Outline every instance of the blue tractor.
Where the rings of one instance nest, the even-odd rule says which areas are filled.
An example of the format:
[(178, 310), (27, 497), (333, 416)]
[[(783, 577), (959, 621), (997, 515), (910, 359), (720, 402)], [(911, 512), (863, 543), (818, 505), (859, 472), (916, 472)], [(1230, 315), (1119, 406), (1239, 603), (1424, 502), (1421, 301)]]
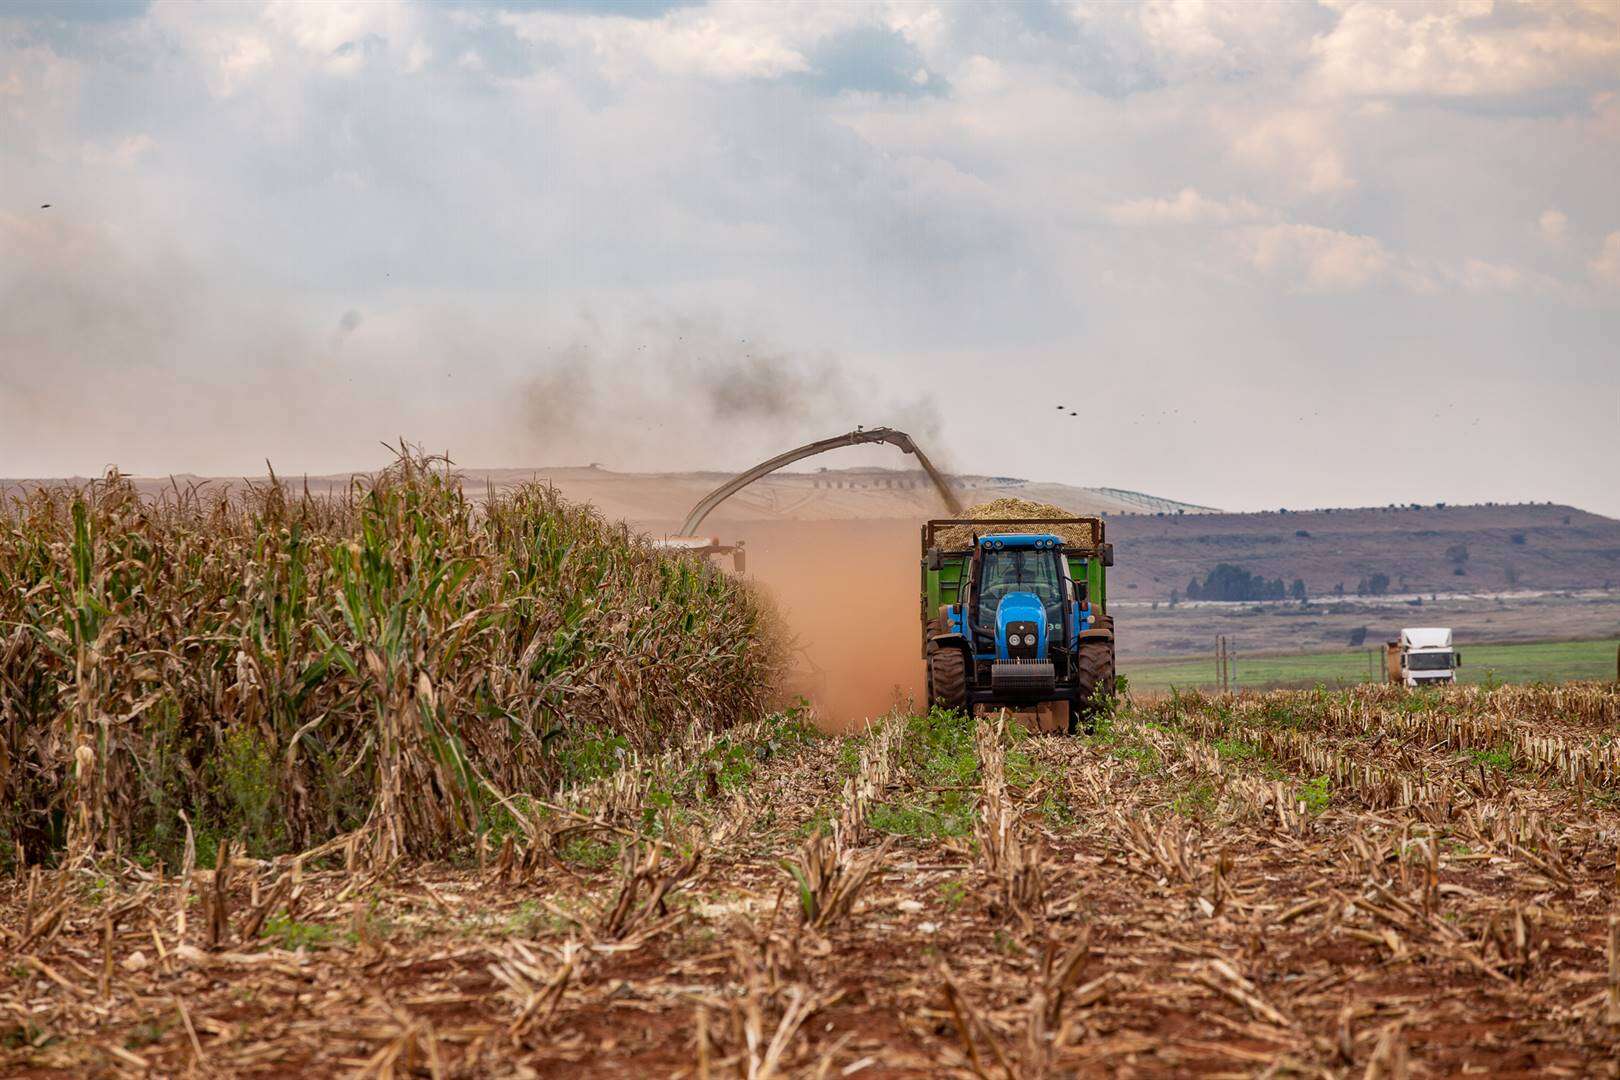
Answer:
[(1114, 625), (1106, 610), (1106, 570), (1113, 562), (1112, 545), (1103, 541), (1103, 522), (1097, 518), (1035, 518), (1008, 521), (957, 519), (930, 521), (923, 526), (922, 607), (929, 704), (975, 712), (982, 707), (1026, 709), (1046, 703), (1066, 703), (1070, 733), (1086, 727), (1115, 688)]

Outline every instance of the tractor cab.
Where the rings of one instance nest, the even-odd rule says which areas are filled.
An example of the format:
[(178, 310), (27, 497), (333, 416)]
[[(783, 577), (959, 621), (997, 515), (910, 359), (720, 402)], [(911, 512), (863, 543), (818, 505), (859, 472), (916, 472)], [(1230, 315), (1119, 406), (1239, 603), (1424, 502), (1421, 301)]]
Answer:
[(971, 626), (975, 659), (994, 661), (1043, 661), (1054, 647), (1065, 652), (1079, 620), (1070, 613), (1078, 598), (1060, 538), (1049, 533), (981, 536), (975, 546), (969, 574), (963, 586), (962, 608)]

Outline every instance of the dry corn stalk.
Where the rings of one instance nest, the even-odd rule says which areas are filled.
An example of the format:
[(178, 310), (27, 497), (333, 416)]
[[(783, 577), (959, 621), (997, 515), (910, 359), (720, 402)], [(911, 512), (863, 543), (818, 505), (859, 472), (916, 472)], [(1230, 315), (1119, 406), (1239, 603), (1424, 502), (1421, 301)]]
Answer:
[(1005, 749), (1008, 737), (1007, 714), (1003, 709), (993, 719), (979, 718), (974, 734), (976, 752), (980, 763), (980, 803), (976, 831), (982, 862), (1006, 909), (1017, 917), (1027, 930), (1043, 913), (1044, 888), (1042, 870), (1044, 847), (1040, 837), (1029, 843), (1020, 837), (1016, 819), (1007, 791), (1005, 772)]
[(838, 850), (830, 839), (817, 829), (802, 846), (795, 860), (787, 867), (799, 891), (801, 922), (818, 930), (826, 929), (851, 912), (862, 890), (875, 869), (884, 860), (895, 838), (889, 837), (877, 848), (862, 854), (852, 849)]
[(897, 715), (889, 715), (876, 722), (868, 731), (867, 741), (861, 750), (855, 775), (845, 782), (838, 812), (833, 823), (833, 837), (835, 848), (840, 852), (860, 846), (866, 840), (866, 817), (868, 809), (894, 781), (898, 753), (905, 729), (905, 719)]
[[(606, 732), (638, 754), (762, 715), (780, 653), (768, 605), (747, 586), (691, 558), (662, 553), (541, 485), (520, 486), (474, 506), (447, 465), (404, 448), (395, 466), (336, 498), (295, 493), (277, 480), (229, 493), (193, 486), (150, 500), (116, 472), (88, 486), (35, 488), (0, 505), (0, 785), (0, 827), (37, 863), (59, 842), (44, 824), (63, 806), (72, 856), (145, 848), (173, 822), (154, 808), (178, 805), (240, 839), (239, 851), (299, 850), (366, 825), (369, 852), (380, 859), (441, 853), (480, 829), (489, 791), (549, 792), (563, 781), (555, 739)], [(634, 813), (638, 791), (617, 792), (613, 811)], [(626, 655), (658, 656), (656, 664), (625, 665)]]
[(642, 938), (668, 924), (659, 921), (669, 917), (666, 902), (696, 871), (702, 859), (702, 853), (694, 850), (684, 862), (667, 871), (662, 870), (663, 850), (662, 845), (652, 845), (643, 860), (637, 846), (626, 847), (623, 864), (624, 880), (612, 904), (603, 910), (593, 929), (598, 939), (604, 941), (622, 941), (629, 938)]
[(488, 967), (490, 974), (505, 986), (509, 996), (518, 1007), (516, 1016), (507, 1027), (506, 1035), (513, 1045), (520, 1045), (531, 1031), (544, 1031), (561, 1003), (570, 981), (577, 978), (585, 960), (583, 950), (576, 941), (568, 940), (557, 952), (552, 970), (547, 972), (533, 952), (520, 942), (509, 942), (502, 958)]
[(1620, 1026), (1620, 915), (1611, 914), (1608, 919), (1607, 950), (1608, 969), (1605, 1002), (1605, 1021), (1612, 1026)]

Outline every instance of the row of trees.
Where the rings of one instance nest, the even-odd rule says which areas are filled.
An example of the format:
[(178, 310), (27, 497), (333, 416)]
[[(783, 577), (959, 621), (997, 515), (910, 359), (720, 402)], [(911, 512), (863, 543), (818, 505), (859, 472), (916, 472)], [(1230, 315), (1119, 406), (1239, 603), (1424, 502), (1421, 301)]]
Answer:
[(1379, 572), (1363, 578), (1359, 581), (1356, 590), (1357, 596), (1384, 595), (1389, 591), (1390, 579), (1387, 574)]
[(1269, 601), (1291, 599), (1303, 601), (1308, 598), (1303, 580), (1296, 578), (1289, 588), (1280, 578), (1269, 580), (1232, 564), (1221, 563), (1206, 575), (1202, 582), (1195, 578), (1189, 581), (1186, 593), (1187, 600), (1234, 601)]
[[(1309, 598), (1303, 579), (1295, 578), (1291, 586), (1285, 587), (1282, 579), (1268, 579), (1232, 564), (1220, 563), (1201, 580), (1195, 578), (1189, 581), (1185, 594), (1186, 600), (1225, 601), (1271, 601), (1290, 600), (1304, 602)], [(1389, 593), (1392, 583), (1388, 574), (1376, 572), (1360, 578), (1353, 589), (1356, 596), (1382, 596)], [(1516, 567), (1509, 565), (1504, 568), (1504, 581), (1509, 589), (1519, 586), (1520, 575)], [(1347, 592), (1345, 584), (1341, 581), (1331, 591), (1332, 596), (1343, 597)], [(1454, 552), (1448, 552), (1457, 573), (1462, 573), (1462, 562), (1457, 560)], [(1173, 606), (1183, 597), (1173, 590), (1170, 601)], [(1462, 560), (1467, 558), (1465, 545), (1455, 545), (1463, 549)], [(1403, 577), (1401, 584), (1404, 589), (1407, 583)]]

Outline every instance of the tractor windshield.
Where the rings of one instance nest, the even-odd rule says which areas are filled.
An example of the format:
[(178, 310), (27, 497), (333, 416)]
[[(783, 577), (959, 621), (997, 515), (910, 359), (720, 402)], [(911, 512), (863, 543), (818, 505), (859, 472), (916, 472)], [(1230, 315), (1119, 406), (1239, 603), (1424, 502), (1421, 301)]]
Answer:
[(983, 551), (978, 595), (979, 601), (978, 624), (988, 632), (994, 632), (996, 611), (1001, 599), (1011, 593), (1022, 592), (1035, 594), (1046, 607), (1049, 622), (1057, 623), (1061, 618), (1063, 595), (1062, 577), (1058, 561), (1059, 554), (1052, 550), (1005, 549)]

